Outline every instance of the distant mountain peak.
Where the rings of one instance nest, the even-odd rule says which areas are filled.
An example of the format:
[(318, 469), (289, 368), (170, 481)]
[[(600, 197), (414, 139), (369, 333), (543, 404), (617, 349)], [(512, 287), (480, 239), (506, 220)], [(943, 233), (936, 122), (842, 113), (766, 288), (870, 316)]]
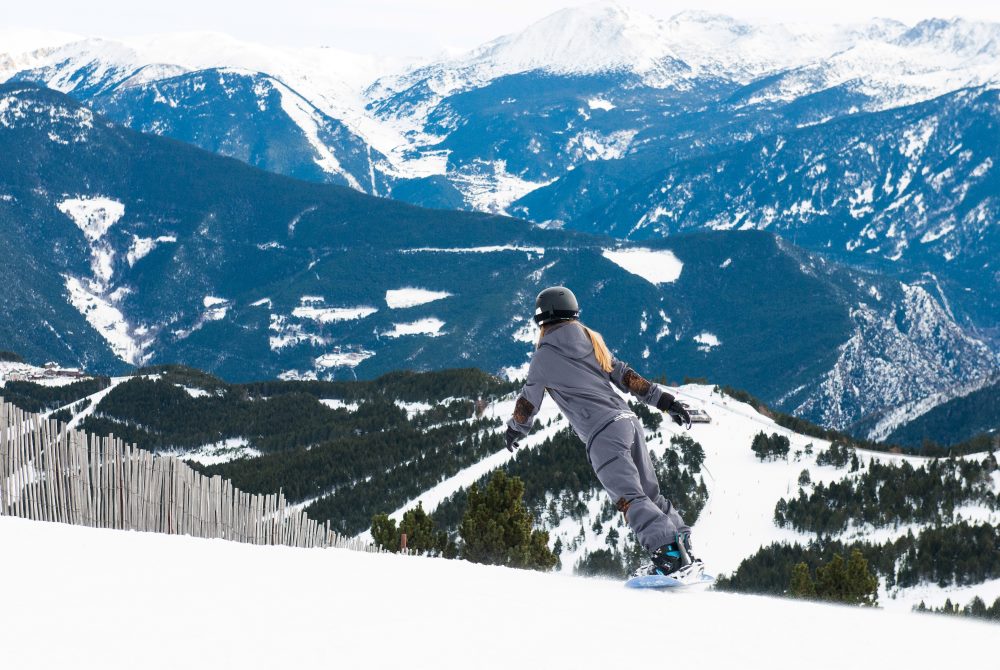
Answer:
[(612, 2), (601, 2), (560, 10), (527, 27), (523, 31), (499, 38), (473, 51), (469, 60), (492, 67), (506, 74), (535, 70), (565, 73), (590, 73), (624, 70), (640, 73), (661, 69), (664, 64), (679, 61), (668, 45), (660, 21)]
[(930, 48), (955, 55), (970, 58), (983, 56), (992, 57), (1000, 56), (1000, 23), (972, 21), (959, 17), (948, 19), (934, 18), (919, 22), (899, 37), (896, 42), (903, 46), (913, 46)]

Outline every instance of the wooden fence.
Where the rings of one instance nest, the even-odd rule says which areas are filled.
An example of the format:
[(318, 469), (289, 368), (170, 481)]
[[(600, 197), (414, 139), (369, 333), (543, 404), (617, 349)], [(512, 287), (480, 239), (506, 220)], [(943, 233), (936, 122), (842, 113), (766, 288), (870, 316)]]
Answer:
[(25, 412), (0, 400), (0, 515), (104, 528), (179, 534), (205, 538), (218, 538), (245, 543), (302, 547), (337, 547), (372, 552), (382, 551), (371, 545), (343, 536), (309, 518), (302, 510), (290, 510), (282, 493), (265, 495), (244, 493), (220, 476), (206, 477), (173, 456), (158, 456), (112, 437), (103, 437), (68, 429), (65, 425)]

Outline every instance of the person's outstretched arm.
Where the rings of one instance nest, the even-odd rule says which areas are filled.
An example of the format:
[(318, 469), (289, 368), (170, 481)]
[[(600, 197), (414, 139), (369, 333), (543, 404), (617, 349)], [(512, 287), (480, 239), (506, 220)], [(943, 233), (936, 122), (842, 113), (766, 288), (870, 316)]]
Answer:
[(537, 414), (544, 396), (545, 388), (541, 375), (541, 371), (544, 365), (544, 358), (549, 355), (544, 348), (534, 351), (529, 368), (526, 382), (517, 398), (512, 417), (507, 421), (506, 442), (508, 450), (513, 451), (521, 439), (529, 434), (536, 414)]
[(661, 411), (666, 412), (677, 425), (691, 427), (691, 420), (688, 411), (676, 398), (662, 387), (645, 379), (626, 363), (613, 357), (612, 362), (613, 366), (610, 375), (612, 383), (623, 391), (631, 394), (646, 404), (655, 407)]

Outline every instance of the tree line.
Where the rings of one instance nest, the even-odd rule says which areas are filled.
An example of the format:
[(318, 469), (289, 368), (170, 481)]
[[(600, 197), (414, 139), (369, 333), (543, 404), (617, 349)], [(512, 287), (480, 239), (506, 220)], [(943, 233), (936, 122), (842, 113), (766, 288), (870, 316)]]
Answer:
[(914, 586), (925, 581), (943, 586), (976, 584), (991, 579), (1000, 578), (1000, 529), (990, 524), (971, 524), (964, 521), (955, 525), (926, 528), (917, 535), (910, 532), (896, 540), (883, 543), (856, 542), (849, 544), (827, 538), (820, 538), (806, 545), (775, 543), (762, 548), (753, 555), (743, 560), (732, 575), (718, 577), (716, 587), (722, 590), (775, 595), (790, 594), (794, 569), (803, 562), (813, 574), (818, 567), (830, 563), (836, 554), (849, 555), (855, 550), (859, 551), (875, 575), (883, 580), (888, 588)]
[(788, 500), (782, 499), (776, 504), (774, 518), (777, 525), (820, 534), (830, 534), (845, 531), (850, 523), (886, 526), (915, 522), (924, 523), (939, 523), (951, 521), (956, 509), (962, 504), (976, 504), (991, 509), (1000, 509), (1000, 502), (993, 490), (993, 474), (997, 469), (996, 457), (992, 453), (982, 461), (951, 459), (933, 460), (915, 468), (909, 461), (898, 464), (885, 464), (875, 461), (860, 475), (825, 484), (816, 484), (809, 493), (800, 488), (797, 497)]
[(54, 386), (44, 385), (28, 381), (9, 381), (2, 387), (2, 395), (6, 401), (27, 412), (40, 413), (53, 410), (76, 402), (106, 388), (110, 385), (110, 378), (102, 376), (81, 380), (64, 385)]

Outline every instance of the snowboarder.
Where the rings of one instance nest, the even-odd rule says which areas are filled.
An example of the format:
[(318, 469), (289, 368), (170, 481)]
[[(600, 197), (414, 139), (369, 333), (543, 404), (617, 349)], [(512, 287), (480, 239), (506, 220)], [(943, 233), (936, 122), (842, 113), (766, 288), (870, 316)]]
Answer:
[(700, 565), (691, 552), (690, 529), (670, 502), (661, 495), (644, 437), (643, 426), (624, 400), (612, 389), (611, 384), (668, 414), (676, 424), (690, 428), (691, 418), (686, 408), (662, 387), (648, 381), (610, 353), (601, 335), (582, 324), (579, 319), (580, 310), (575, 295), (566, 287), (556, 286), (545, 289), (537, 295), (534, 320), (540, 327), (539, 339), (531, 360), (526, 382), (516, 401), (512, 417), (507, 423), (506, 446), (511, 452), (530, 431), (546, 390), (586, 446), (588, 459), (598, 478), (642, 545), (651, 554), (652, 564), (643, 568), (643, 574), (670, 575)]

